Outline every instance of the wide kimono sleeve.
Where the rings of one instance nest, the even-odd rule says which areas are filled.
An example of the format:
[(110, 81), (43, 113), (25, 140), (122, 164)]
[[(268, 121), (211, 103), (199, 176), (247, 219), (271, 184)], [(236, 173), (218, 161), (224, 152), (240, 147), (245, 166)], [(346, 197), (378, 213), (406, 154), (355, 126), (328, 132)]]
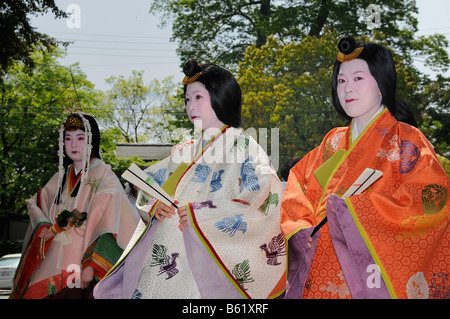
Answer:
[(289, 238), (296, 232), (304, 228), (308, 228), (314, 226), (316, 222), (315, 212), (318, 204), (313, 202), (307, 197), (306, 190), (310, 193), (319, 191), (319, 189), (314, 189), (309, 184), (314, 176), (307, 171), (307, 168), (314, 164), (314, 160), (318, 151), (318, 147), (301, 159), (290, 171), (281, 207), (282, 213), (281, 222), (284, 235)]
[(94, 268), (94, 275), (100, 279), (107, 273), (118, 260), (133, 234), (138, 223), (138, 219), (118, 179), (108, 165), (97, 185), (93, 179), (88, 183), (92, 183), (92, 198), (88, 212), (88, 219), (86, 225), (86, 232), (84, 246), (85, 251), (82, 262), (83, 269), (89, 266)]
[[(57, 175), (54, 175), (44, 187), (39, 189), (27, 202), (27, 205), (30, 221), (27, 231), (25, 235), (22, 253), (27, 255), (31, 247), (36, 247), (36, 244), (41, 231), (45, 228), (50, 227), (53, 223), (48, 216), (56, 191)], [(51, 239), (45, 243), (47, 248), (51, 244)]]
[(317, 225), (326, 215), (323, 207), (318, 209), (321, 201), (323, 200), (322, 195), (324, 191), (323, 187), (315, 175), (315, 172), (326, 162), (331, 163), (335, 162), (333, 154), (336, 150), (337, 146), (335, 141), (336, 137), (341, 137), (345, 132), (347, 128), (342, 127), (331, 130), (324, 138), (321, 144), (304, 156), (290, 171), (283, 200), (281, 207), (281, 226), (284, 234), (288, 239), (297, 232), (303, 229)]
[[(138, 224), (127, 246), (116, 263), (99, 283), (94, 287), (94, 297), (97, 299), (127, 299), (131, 298), (134, 291), (145, 260), (145, 255), (148, 251), (148, 247), (150, 246), (157, 227), (153, 227), (152, 214), (159, 201), (140, 189), (136, 200), (136, 204), (140, 217)], [(148, 167), (145, 171), (152, 179), (164, 188), (164, 184), (173, 172), (169, 170), (170, 156)]]
[(334, 129), (327, 134), (321, 144), (303, 157), (290, 171), (281, 207), (281, 227), (288, 244), (287, 278), (285, 299), (300, 298), (307, 279), (315, 252), (317, 243), (320, 233), (316, 228), (326, 215), (326, 212), (318, 208), (321, 201), (323, 190), (313, 173), (324, 163), (324, 158), (323, 154), (327, 152), (327, 141), (337, 134), (342, 134), (342, 128), (338, 129)]
[(267, 157), (251, 138), (248, 143), (257, 149), (260, 156), (254, 154), (240, 162), (217, 164), (198, 164), (190, 170), (190, 174), (183, 179), (178, 187), (182, 193), (196, 194), (187, 199), (187, 203), (189, 222), (187, 227), (183, 227), (183, 234), (190, 265), (196, 279), (198, 287), (202, 295), (212, 298), (275, 298), (282, 294), (285, 288), (286, 249), (284, 239), (280, 227), (280, 206), (284, 190), (280, 181), (267, 161)]
[[(348, 283), (353, 296), (361, 292), (364, 296), (400, 298), (448, 298), (450, 289), (447, 280), (450, 273), (450, 256), (448, 252), (450, 237), (448, 226), (450, 219), (448, 192), (449, 186), (449, 179), (428, 141), (421, 132), (408, 126), (399, 125), (394, 133), (387, 136), (386, 140), (391, 142), (383, 144), (379, 149), (378, 155), (373, 165), (383, 172), (383, 178), (367, 191), (362, 194), (343, 199), (333, 195), (328, 199), (327, 213), (334, 245), (345, 277), (355, 279)], [(388, 158), (385, 154), (399, 154)]]
[(55, 221), (50, 221), (48, 214), (51, 208), (57, 189), (57, 183), (58, 177), (56, 173), (48, 182), (44, 187), (39, 189), (35, 195), (30, 198), (27, 202), (27, 207), (30, 219), (30, 227), (34, 230), (42, 223), (47, 224), (51, 224)]
[(51, 226), (52, 224), (47, 214), (49, 211), (56, 192), (57, 179), (57, 175), (54, 175), (44, 187), (39, 189), (27, 202), (27, 206), (29, 214), (30, 220), (27, 231), (25, 235), (21, 259), (14, 278), (14, 287), (10, 297), (11, 299), (20, 298), (23, 294), (37, 266), (52, 242), (53, 238), (45, 241), (40, 239), (39, 236), (42, 230)]

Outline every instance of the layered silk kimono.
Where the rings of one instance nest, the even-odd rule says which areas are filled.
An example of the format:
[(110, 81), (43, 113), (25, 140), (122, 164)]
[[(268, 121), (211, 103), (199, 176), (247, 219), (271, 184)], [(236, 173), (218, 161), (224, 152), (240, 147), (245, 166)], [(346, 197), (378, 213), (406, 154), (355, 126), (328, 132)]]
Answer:
[(226, 126), (204, 145), (201, 139), (179, 144), (173, 148), (171, 156), (149, 167), (146, 173), (160, 184), (166, 192), (182, 205), (186, 205), (188, 213), (188, 226), (180, 226), (178, 214), (161, 222), (152, 216), (160, 202), (140, 192), (137, 199), (137, 205), (142, 215), (142, 219), (121, 259), (104, 279), (99, 282), (94, 291), (94, 298), (274, 298), (283, 293), (285, 287), (286, 253), (285, 241), (280, 228), (280, 206), (284, 189), (274, 170), (270, 166), (267, 156), (253, 138), (244, 136), (241, 129)]
[[(290, 172), (281, 210), (281, 227), (288, 241), (288, 268), (286, 298), (450, 298), (450, 292), (450, 235), (448, 227), (450, 215), (448, 196), (449, 180), (430, 144), (420, 131), (409, 125), (398, 121), (385, 109), (370, 122), (352, 144), (351, 127), (333, 129), (325, 137), (321, 145), (306, 155)], [(367, 167), (383, 172), (381, 177), (360, 194), (341, 198)], [(306, 244), (315, 228), (326, 216), (327, 220), (312, 237), (311, 245)]]
[[(24, 242), (24, 248), (21, 259), (14, 281), (14, 288), (10, 298), (45, 298), (66, 291), (63, 296), (73, 296), (71, 288), (80, 288), (80, 273), (85, 267), (90, 266), (94, 269), (94, 276), (101, 279), (117, 261), (123, 252), (135, 230), (138, 223), (138, 217), (134, 211), (118, 179), (109, 166), (99, 159), (93, 158), (90, 163), (87, 179), (82, 188), (79, 173), (76, 177), (71, 165), (68, 170), (62, 192), (60, 205), (54, 204), (55, 196), (58, 185), (58, 174), (54, 175), (46, 185), (28, 201), (28, 210), (30, 218), (30, 224)], [(62, 210), (72, 211), (74, 208), (87, 213), (87, 218), (80, 227), (71, 227), (55, 235), (51, 240), (43, 241), (38, 237), (43, 228), (51, 226), (55, 223), (55, 215)], [(77, 207), (74, 206), (78, 195)]]

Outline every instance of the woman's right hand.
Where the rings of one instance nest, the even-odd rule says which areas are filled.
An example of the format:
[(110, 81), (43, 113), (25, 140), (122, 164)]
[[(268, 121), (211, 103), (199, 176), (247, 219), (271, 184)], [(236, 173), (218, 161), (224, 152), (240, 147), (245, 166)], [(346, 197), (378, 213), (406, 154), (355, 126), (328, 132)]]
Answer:
[(307, 248), (310, 248), (308, 249), (312, 248), (312, 244), (313, 238), (311, 237), (309, 237), (307, 244)]
[(44, 228), (40, 233), (38, 237), (38, 238), (42, 238), (46, 240), (48, 240), (54, 237), (56, 235), (49, 229), (51, 228)]
[[(170, 206), (170, 207), (161, 202), (159, 202), (157, 208), (155, 212), (155, 218), (161, 222), (163, 222), (165, 218), (170, 218), (174, 215), (176, 214), (176, 209), (174, 206)], [(176, 204), (179, 202), (175, 200), (174, 204)]]

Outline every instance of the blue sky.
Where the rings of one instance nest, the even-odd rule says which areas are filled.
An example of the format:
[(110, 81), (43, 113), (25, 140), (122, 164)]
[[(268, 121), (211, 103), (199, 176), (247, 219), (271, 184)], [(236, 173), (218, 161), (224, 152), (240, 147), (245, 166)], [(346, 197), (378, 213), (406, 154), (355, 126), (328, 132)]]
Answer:
[[(90, 81), (95, 84), (97, 89), (106, 90), (105, 79), (113, 75), (117, 76), (122, 75), (126, 77), (131, 75), (132, 70), (144, 70), (144, 78), (147, 83), (156, 78), (161, 79), (174, 75), (174, 81), (181, 81), (183, 76), (180, 67), (180, 61), (175, 52), (176, 43), (170, 42), (171, 32), (170, 26), (163, 29), (158, 28), (160, 21), (159, 17), (148, 13), (151, 0), (55, 0), (56, 4), (62, 9), (66, 10), (70, 4), (76, 4), (79, 8), (80, 26), (71, 29), (64, 19), (54, 19), (52, 14), (32, 18), (32, 24), (40, 31), (61, 40), (74, 41), (67, 50), (67, 57), (60, 61), (62, 65), (68, 65), (78, 62)], [(448, 16), (450, 9), (450, 0), (416, 0), (419, 11), (419, 30), (418, 35), (425, 35), (437, 33), (444, 34), (450, 40), (450, 20)], [(418, 59), (417, 66), (424, 72), (428, 71)], [(450, 77), (450, 70), (445, 74)]]

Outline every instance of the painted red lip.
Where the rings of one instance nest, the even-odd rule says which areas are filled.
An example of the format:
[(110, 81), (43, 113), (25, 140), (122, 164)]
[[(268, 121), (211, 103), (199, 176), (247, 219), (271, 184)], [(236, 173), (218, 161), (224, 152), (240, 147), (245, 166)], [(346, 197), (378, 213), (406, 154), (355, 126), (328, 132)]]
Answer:
[(349, 99), (344, 101), (347, 103), (350, 103), (356, 100), (357, 99)]
[(192, 116), (191, 119), (193, 120), (200, 117), (196, 116)]

